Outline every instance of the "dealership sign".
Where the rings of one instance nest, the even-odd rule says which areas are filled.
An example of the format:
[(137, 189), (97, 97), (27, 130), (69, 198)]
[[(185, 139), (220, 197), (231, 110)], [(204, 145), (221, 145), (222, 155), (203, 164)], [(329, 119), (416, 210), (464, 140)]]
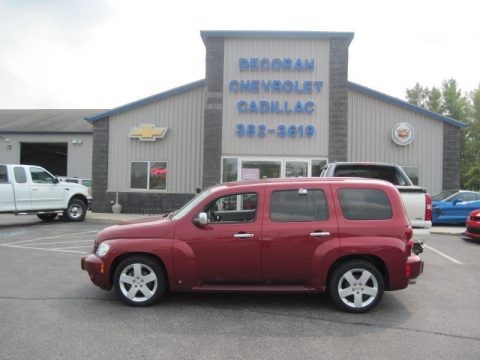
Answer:
[(129, 134), (129, 138), (134, 139), (138, 139), (141, 141), (154, 141), (158, 139), (163, 139), (166, 135), (168, 128), (164, 127), (157, 127), (153, 124), (143, 124), (139, 126), (132, 128)]
[(393, 126), (391, 134), (392, 140), (398, 145), (404, 146), (412, 143), (414, 139), (414, 130), (411, 124), (407, 123), (397, 123), (397, 124)]

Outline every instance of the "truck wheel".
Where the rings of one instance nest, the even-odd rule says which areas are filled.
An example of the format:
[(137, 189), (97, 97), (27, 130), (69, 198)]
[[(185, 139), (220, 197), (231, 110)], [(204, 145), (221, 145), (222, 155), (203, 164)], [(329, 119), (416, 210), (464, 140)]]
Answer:
[(63, 214), (65, 219), (69, 221), (73, 221), (77, 222), (79, 221), (83, 221), (86, 215), (86, 205), (79, 199), (72, 199)]
[(345, 311), (353, 313), (361, 313), (366, 312), (374, 308), (381, 300), (384, 290), (384, 283), (383, 278), (377, 268), (367, 261), (359, 260), (352, 260), (345, 263), (336, 268), (330, 280), (329, 287), (330, 296), (337, 307)]
[(131, 306), (144, 307), (149, 306), (155, 303), (165, 294), (167, 281), (164, 271), (158, 263), (146, 257), (140, 256), (133, 256), (121, 262), (115, 271), (114, 278), (114, 286), (118, 297), (125, 303)]
[(57, 216), (57, 214), (55, 213), (51, 213), (49, 214), (37, 214), (37, 217), (43, 221), (48, 222), (53, 221)]

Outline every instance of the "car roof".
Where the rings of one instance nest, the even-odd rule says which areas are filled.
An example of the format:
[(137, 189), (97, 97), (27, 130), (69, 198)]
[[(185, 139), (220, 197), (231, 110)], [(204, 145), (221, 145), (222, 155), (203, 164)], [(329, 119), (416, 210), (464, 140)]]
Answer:
[(352, 177), (300, 177), (298, 178), (275, 178), (255, 180), (247, 180), (231, 182), (227, 182), (213, 186), (212, 189), (218, 190), (236, 187), (252, 187), (262, 185), (271, 186), (280, 184), (285, 185), (312, 184), (373, 184), (393, 186), (392, 184), (384, 180)]

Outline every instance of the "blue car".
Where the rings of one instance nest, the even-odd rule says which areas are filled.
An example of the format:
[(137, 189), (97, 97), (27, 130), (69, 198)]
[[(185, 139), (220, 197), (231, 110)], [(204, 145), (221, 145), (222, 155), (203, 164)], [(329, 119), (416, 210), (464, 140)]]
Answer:
[(432, 224), (436, 225), (445, 224), (465, 224), (468, 216), (471, 212), (480, 208), (480, 193), (471, 191), (457, 191), (444, 199), (439, 201), (432, 201)]

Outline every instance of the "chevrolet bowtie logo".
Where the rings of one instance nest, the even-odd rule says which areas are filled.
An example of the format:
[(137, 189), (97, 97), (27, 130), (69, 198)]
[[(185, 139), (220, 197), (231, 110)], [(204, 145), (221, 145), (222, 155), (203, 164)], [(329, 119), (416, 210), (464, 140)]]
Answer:
[(157, 139), (163, 139), (167, 132), (168, 128), (157, 127), (153, 124), (141, 124), (140, 126), (132, 129), (129, 134), (129, 138), (138, 139), (142, 141), (154, 141)]

